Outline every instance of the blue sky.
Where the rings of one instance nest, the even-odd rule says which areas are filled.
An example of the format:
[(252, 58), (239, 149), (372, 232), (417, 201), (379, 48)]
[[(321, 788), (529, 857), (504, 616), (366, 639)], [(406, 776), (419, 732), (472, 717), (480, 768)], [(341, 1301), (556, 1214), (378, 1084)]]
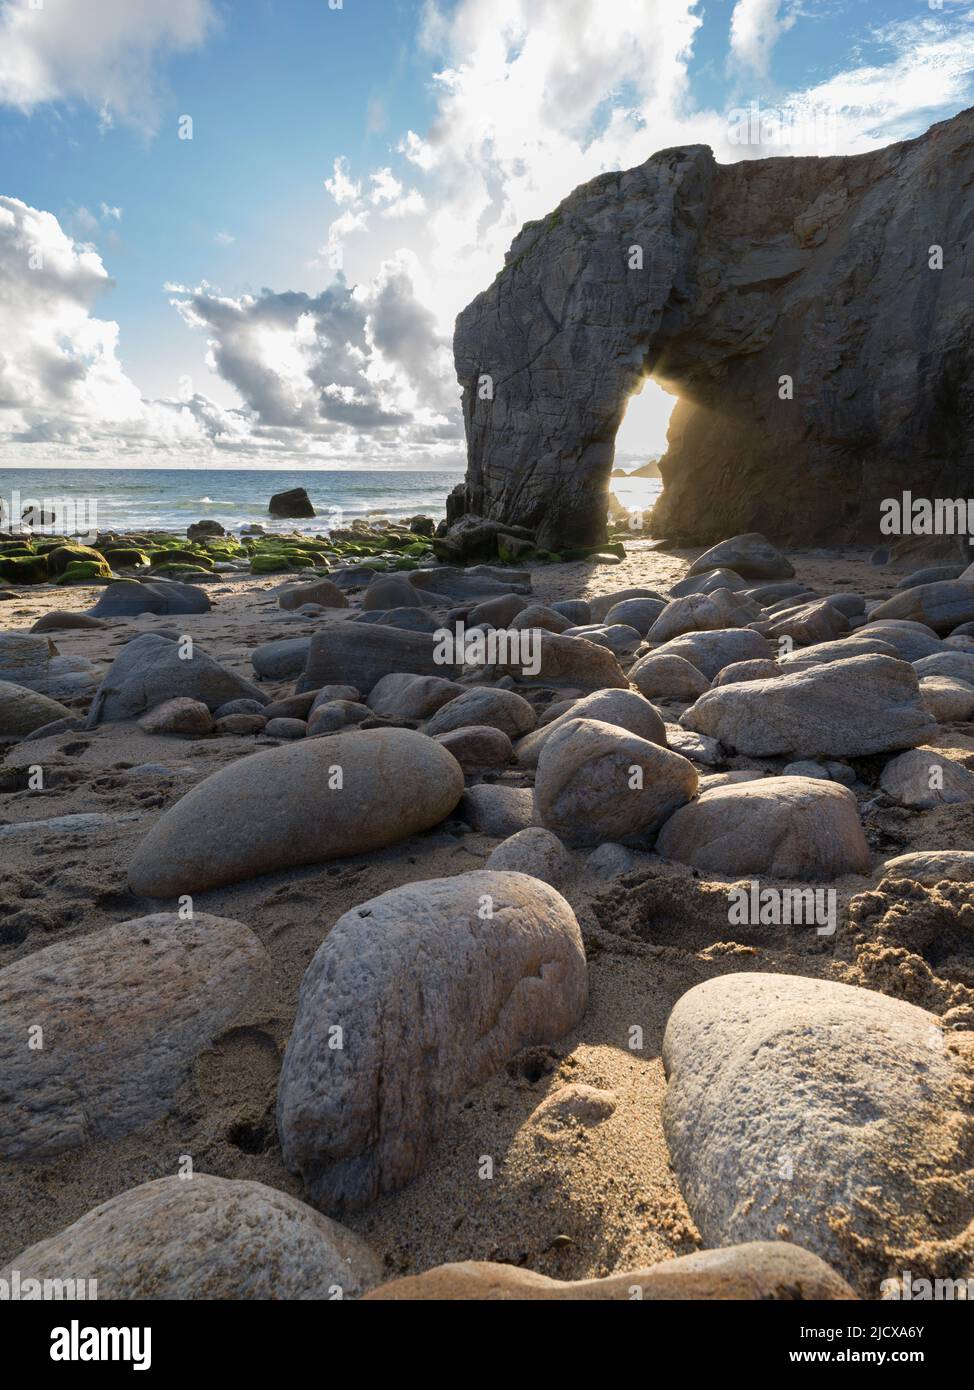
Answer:
[[(542, 215), (581, 181), (679, 143), (711, 143), (719, 159), (862, 151), (914, 134), (974, 102), (974, 19), (962, 0), (734, 0), (342, 0), (86, 0), (0, 0), (0, 372), (0, 463), (310, 466), (456, 466), (463, 453), (449, 338), (455, 313), (492, 279), (522, 221)], [(658, 448), (666, 406), (650, 392), (631, 412), (622, 447)], [(760, 144), (742, 145), (734, 113), (755, 103), (771, 117)], [(776, 127), (776, 110), (809, 120)], [(178, 137), (185, 116), (192, 118), (192, 140)]]

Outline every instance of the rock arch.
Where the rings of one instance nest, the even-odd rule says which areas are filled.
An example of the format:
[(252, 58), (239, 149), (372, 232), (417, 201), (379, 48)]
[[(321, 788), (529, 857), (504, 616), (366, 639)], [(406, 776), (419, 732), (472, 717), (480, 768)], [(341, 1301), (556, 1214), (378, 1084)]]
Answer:
[[(536, 528), (539, 544), (551, 548), (598, 543), (604, 536), (605, 498), (618, 427), (628, 399), (647, 370), (679, 396), (661, 469), (665, 491), (654, 516), (655, 531), (686, 543), (708, 544), (734, 532), (758, 530), (783, 543), (876, 539), (882, 499), (904, 491), (947, 497), (974, 492), (974, 244), (974, 112), (965, 112), (914, 140), (855, 157), (761, 159), (721, 167), (704, 145), (664, 151), (633, 170), (602, 175), (576, 190), (547, 218), (521, 229), (495, 282), (457, 318), (454, 346), (467, 438), (467, 481), (450, 500), (451, 518), (467, 512)], [(931, 268), (931, 246), (943, 246), (943, 269)]]

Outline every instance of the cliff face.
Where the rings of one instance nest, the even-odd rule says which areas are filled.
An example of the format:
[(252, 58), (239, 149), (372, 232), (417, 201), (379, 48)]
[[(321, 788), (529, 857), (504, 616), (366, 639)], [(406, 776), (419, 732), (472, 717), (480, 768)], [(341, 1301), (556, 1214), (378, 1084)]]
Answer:
[(652, 520), (656, 534), (703, 545), (739, 531), (760, 531), (783, 544), (879, 539), (880, 501), (908, 490), (929, 497), (966, 497), (974, 486), (974, 110), (934, 127), (921, 138), (857, 157), (777, 158), (718, 166), (707, 146), (664, 151), (632, 171), (602, 176), (577, 190), (545, 221), (526, 225), (514, 242), (499, 277), (458, 317), (454, 345), (468, 440), (468, 474), (458, 509), (537, 528), (541, 546), (595, 544), (602, 538), (615, 435), (630, 396), (647, 370), (679, 397), (661, 467), (665, 490)]

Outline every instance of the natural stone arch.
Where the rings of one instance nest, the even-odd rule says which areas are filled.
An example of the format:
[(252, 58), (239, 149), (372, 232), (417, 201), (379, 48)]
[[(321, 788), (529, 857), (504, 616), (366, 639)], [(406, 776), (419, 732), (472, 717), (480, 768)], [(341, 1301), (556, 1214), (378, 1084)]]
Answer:
[[(664, 151), (634, 170), (601, 176), (573, 192), (550, 217), (521, 230), (495, 283), (458, 316), (454, 346), (468, 445), (467, 479), (449, 509), (537, 528), (538, 544), (552, 549), (602, 540), (615, 436), (628, 399), (647, 369), (679, 396), (661, 469), (665, 489), (652, 521), (657, 534), (704, 545), (735, 531), (760, 530), (781, 541), (876, 539), (882, 499), (909, 489), (943, 497), (962, 495), (974, 480), (973, 284), (964, 264), (974, 213), (968, 193), (974, 174), (974, 119), (968, 111), (917, 139), (858, 157), (763, 159), (719, 167), (707, 146)], [(931, 269), (931, 246), (944, 246), (943, 269)], [(642, 268), (631, 258), (631, 247), (642, 247)]]

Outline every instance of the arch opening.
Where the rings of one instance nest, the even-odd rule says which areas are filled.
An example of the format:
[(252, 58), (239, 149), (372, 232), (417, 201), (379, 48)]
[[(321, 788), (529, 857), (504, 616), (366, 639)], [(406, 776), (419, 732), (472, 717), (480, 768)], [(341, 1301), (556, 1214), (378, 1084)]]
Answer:
[(662, 491), (659, 462), (667, 450), (667, 437), (671, 418), (679, 398), (647, 374), (626, 403), (622, 419), (616, 434), (614, 458), (610, 482), (610, 524), (627, 524), (632, 531), (642, 531)]

